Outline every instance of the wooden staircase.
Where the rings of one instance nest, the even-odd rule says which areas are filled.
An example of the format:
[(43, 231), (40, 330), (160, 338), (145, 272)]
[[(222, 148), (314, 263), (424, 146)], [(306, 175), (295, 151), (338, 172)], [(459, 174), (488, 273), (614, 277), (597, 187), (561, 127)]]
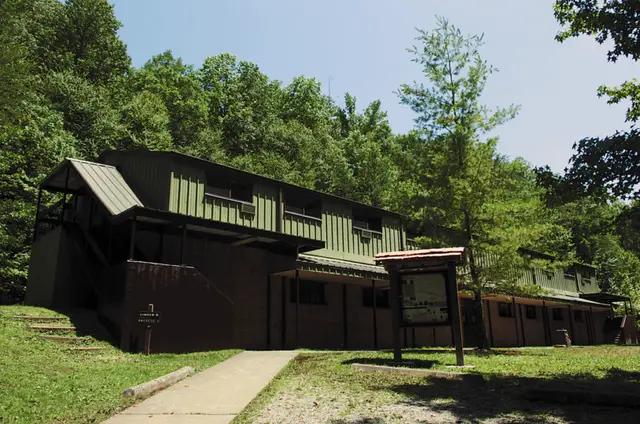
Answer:
[(76, 336), (77, 328), (71, 324), (70, 319), (66, 317), (53, 317), (30, 315), (20, 315), (11, 317), (16, 320), (21, 320), (30, 324), (28, 328), (36, 332), (40, 333), (39, 337), (44, 340), (64, 344), (67, 350), (77, 352), (91, 352), (104, 350), (106, 347), (98, 346), (90, 346), (96, 341), (92, 337), (80, 336)]

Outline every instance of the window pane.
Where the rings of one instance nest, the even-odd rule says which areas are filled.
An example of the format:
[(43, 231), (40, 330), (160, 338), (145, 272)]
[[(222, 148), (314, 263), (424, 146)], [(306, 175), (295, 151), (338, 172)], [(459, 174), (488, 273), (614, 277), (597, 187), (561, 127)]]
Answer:
[(353, 226), (356, 227), (365, 229), (369, 229), (369, 225), (367, 221), (365, 220), (361, 220), (354, 218), (353, 222)]
[(502, 317), (513, 317), (513, 305), (510, 303), (501, 302), (498, 304), (498, 308), (499, 316)]
[(552, 310), (553, 320), (558, 321), (563, 321), (563, 310), (559, 308), (555, 308), (553, 309)]
[(532, 305), (526, 305), (526, 315), (527, 319), (536, 319), (537, 316), (536, 311), (536, 307)]
[(230, 192), (230, 197), (234, 199), (246, 202), (252, 203), (253, 199), (252, 192), (252, 186), (235, 183), (231, 183)]
[[(325, 304), (325, 283), (307, 280), (300, 280), (300, 292), (299, 299), (300, 303), (309, 304)], [(291, 289), (290, 292), (291, 293), (290, 300), (292, 303), (296, 303), (296, 281), (292, 279), (290, 285)]]

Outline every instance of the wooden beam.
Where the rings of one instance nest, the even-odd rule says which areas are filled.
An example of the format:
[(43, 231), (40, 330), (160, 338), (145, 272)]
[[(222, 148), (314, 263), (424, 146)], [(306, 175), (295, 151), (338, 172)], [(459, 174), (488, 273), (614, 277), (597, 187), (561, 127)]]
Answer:
[(458, 288), (456, 278), (456, 265), (452, 262), (448, 263), (447, 281), (449, 304), (450, 317), (452, 330), (455, 343), (456, 355), (456, 366), (464, 366), (464, 356), (462, 334), (462, 326), (460, 314), (460, 305), (458, 293)]

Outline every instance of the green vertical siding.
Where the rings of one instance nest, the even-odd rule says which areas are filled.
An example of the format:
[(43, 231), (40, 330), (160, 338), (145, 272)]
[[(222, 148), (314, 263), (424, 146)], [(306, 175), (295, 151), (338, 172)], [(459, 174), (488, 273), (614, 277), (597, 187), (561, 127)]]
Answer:
[(564, 277), (564, 269), (561, 268), (549, 271), (545, 271), (540, 269), (535, 269), (537, 284), (544, 288), (564, 293), (569, 295), (578, 293), (577, 291), (575, 279), (569, 279)]
[(148, 157), (135, 155), (114, 154), (110, 155), (108, 153), (104, 159), (105, 163), (117, 167), (127, 183), (146, 207), (161, 209), (166, 209), (169, 198), (169, 194), (167, 188), (170, 184), (171, 168), (171, 162), (169, 158)]
[(283, 218), (283, 232), (286, 234), (318, 240), (322, 240), (322, 221), (309, 217), (305, 217), (288, 213), (285, 212)]
[(224, 222), (272, 231), (276, 230), (276, 215), (277, 189), (258, 184), (253, 185), (253, 198), (251, 204), (255, 205), (255, 214), (242, 213), (241, 209), (243, 202), (212, 196), (205, 193), (206, 185), (206, 176), (204, 171), (193, 167), (177, 165), (171, 173), (169, 195), (169, 211), (211, 220)]

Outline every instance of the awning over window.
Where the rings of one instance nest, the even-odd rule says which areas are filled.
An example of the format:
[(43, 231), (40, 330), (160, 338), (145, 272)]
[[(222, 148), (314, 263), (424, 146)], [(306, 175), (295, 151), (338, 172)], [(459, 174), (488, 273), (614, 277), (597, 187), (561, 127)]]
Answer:
[(52, 191), (66, 191), (70, 193), (77, 192), (86, 188), (96, 196), (113, 217), (136, 206), (142, 207), (143, 205), (117, 169), (113, 166), (75, 159), (67, 158), (40, 184), (40, 189)]
[(591, 293), (589, 294), (581, 294), (580, 297), (592, 301), (605, 303), (624, 302), (631, 300), (629, 297), (612, 294), (606, 293)]
[(605, 307), (609, 308), (610, 305), (605, 303), (600, 303), (595, 301), (589, 300), (579, 297), (568, 296), (562, 295), (553, 295), (549, 296), (546, 296), (547, 299), (565, 302), (569, 302), (578, 304), (586, 306), (601, 307)]
[(305, 271), (320, 272), (330, 274), (334, 274), (346, 276), (380, 280), (388, 280), (389, 276), (385, 269), (381, 266), (371, 265), (323, 257), (307, 254), (300, 254), (298, 258), (298, 265), (300, 270)]

